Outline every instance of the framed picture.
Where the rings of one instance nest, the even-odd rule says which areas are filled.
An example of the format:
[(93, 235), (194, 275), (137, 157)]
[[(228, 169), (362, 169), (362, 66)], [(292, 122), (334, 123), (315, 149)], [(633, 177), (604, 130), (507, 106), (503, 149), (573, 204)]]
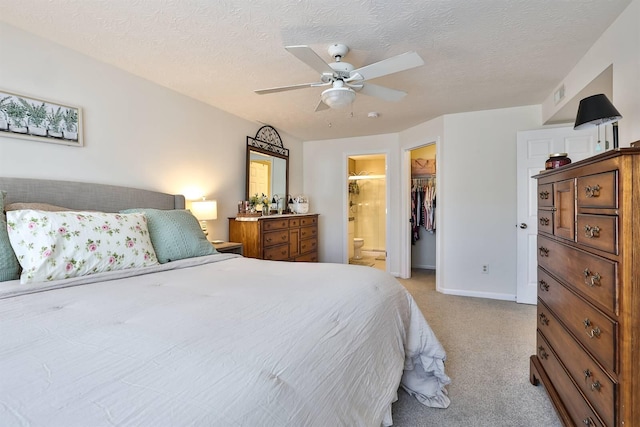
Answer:
[(83, 147), (82, 128), (82, 109), (78, 107), (58, 103), (54, 101), (39, 99), (10, 92), (0, 89), (0, 136), (75, 146)]

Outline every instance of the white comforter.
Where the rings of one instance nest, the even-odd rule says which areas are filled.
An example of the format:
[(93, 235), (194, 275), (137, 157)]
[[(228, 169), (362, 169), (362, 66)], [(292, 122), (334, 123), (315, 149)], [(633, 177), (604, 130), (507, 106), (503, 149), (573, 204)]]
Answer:
[(375, 426), (391, 424), (391, 406), (402, 378), (403, 386), (428, 406), (448, 407), (445, 385), (450, 382), (444, 371), (445, 352), (406, 290), (392, 276), (372, 268), (334, 264), (308, 264), (263, 261), (226, 255), (213, 255), (144, 269), (148, 274), (126, 277), (131, 271), (109, 273), (89, 278), (89, 284), (77, 279), (50, 284), (50, 290), (30, 294), (39, 287), (20, 285), (15, 282), (0, 284), (0, 426), (65, 426)]

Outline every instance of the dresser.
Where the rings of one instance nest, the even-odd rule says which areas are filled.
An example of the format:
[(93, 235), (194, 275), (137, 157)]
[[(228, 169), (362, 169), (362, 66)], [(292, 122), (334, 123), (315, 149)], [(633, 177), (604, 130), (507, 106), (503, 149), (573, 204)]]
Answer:
[(280, 215), (272, 217), (267, 216), (252, 218), (229, 218), (229, 240), (243, 244), (245, 257), (283, 261), (318, 262), (318, 215), (313, 213), (308, 215)]
[(564, 424), (568, 426), (640, 426), (640, 148), (624, 148), (606, 152), (572, 164), (536, 175), (538, 203), (537, 269), (538, 288), (536, 353), (530, 359), (530, 380), (533, 385), (543, 384)]

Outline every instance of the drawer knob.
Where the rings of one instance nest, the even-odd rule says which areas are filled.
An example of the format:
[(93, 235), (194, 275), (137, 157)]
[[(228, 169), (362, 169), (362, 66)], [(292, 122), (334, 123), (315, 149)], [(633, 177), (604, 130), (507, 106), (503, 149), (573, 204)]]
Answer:
[(583, 424), (586, 426), (594, 426), (596, 425), (592, 418), (590, 417), (583, 419)]
[(597, 226), (584, 225), (585, 236), (588, 238), (598, 238), (599, 236), (600, 228)]
[(590, 370), (589, 369), (585, 369), (583, 372), (585, 377), (585, 383), (589, 377), (591, 377), (592, 374)]
[(267, 243), (268, 243), (272, 242), (272, 238), (269, 237), (265, 239)]
[(548, 226), (550, 222), (550, 219), (545, 217), (543, 217), (539, 219), (539, 222), (541, 226)]
[(539, 193), (540, 200), (541, 199), (545, 199), (543, 200), (549, 199), (549, 197), (550, 193), (547, 191), (543, 191)]
[(549, 249), (542, 246), (540, 247), (539, 248), (539, 253), (541, 257), (548, 257), (549, 255)]
[(597, 197), (599, 196), (599, 192), (601, 188), (598, 184), (593, 186), (586, 186), (585, 189), (585, 193), (586, 197), (590, 198)]
[(541, 291), (549, 291), (549, 284), (544, 281), (545, 280), (540, 280), (539, 283), (539, 287)]
[(589, 287), (600, 286), (600, 283), (601, 277), (599, 273), (592, 274), (588, 268), (586, 268), (583, 273), (584, 273), (585, 279), (585, 284), (589, 286)]
[(596, 327), (592, 329), (590, 330), (592, 331), (588, 331), (587, 334), (589, 337), (590, 338), (599, 337), (601, 333), (601, 332), (598, 327)]
[[(598, 326), (591, 328), (591, 330), (586, 332), (588, 337), (589, 335), (589, 338), (595, 338), (599, 337), (601, 333), (601, 332)], [(587, 317), (583, 322), (585, 328), (587, 329), (593, 326), (592, 322)]]
[(540, 357), (542, 359), (546, 359), (549, 357), (547, 353), (544, 348), (545, 347), (539, 346), (538, 349), (538, 357)]
[(596, 380), (593, 384), (592, 382), (591, 389), (593, 391), (600, 391), (601, 387), (601, 384)]
[(544, 313), (540, 313), (539, 316), (540, 323), (546, 326), (547, 325), (549, 324), (549, 320), (545, 314)]

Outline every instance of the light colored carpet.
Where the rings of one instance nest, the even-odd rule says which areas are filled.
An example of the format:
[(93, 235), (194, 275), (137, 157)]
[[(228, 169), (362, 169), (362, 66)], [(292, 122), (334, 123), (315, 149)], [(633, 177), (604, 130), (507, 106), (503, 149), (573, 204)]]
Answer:
[(542, 385), (535, 388), (529, 381), (529, 358), (535, 351), (536, 307), (513, 302), (447, 295), (435, 291), (435, 274), (433, 270), (413, 270), (411, 279), (399, 279), (412, 295), (447, 352), (446, 371), (453, 381), (448, 387), (451, 404), (447, 409), (427, 408), (402, 390), (399, 391), (399, 400), (393, 406), (394, 427), (420, 427), (424, 426), (479, 427), (515, 426), (524, 427), (562, 427)]

